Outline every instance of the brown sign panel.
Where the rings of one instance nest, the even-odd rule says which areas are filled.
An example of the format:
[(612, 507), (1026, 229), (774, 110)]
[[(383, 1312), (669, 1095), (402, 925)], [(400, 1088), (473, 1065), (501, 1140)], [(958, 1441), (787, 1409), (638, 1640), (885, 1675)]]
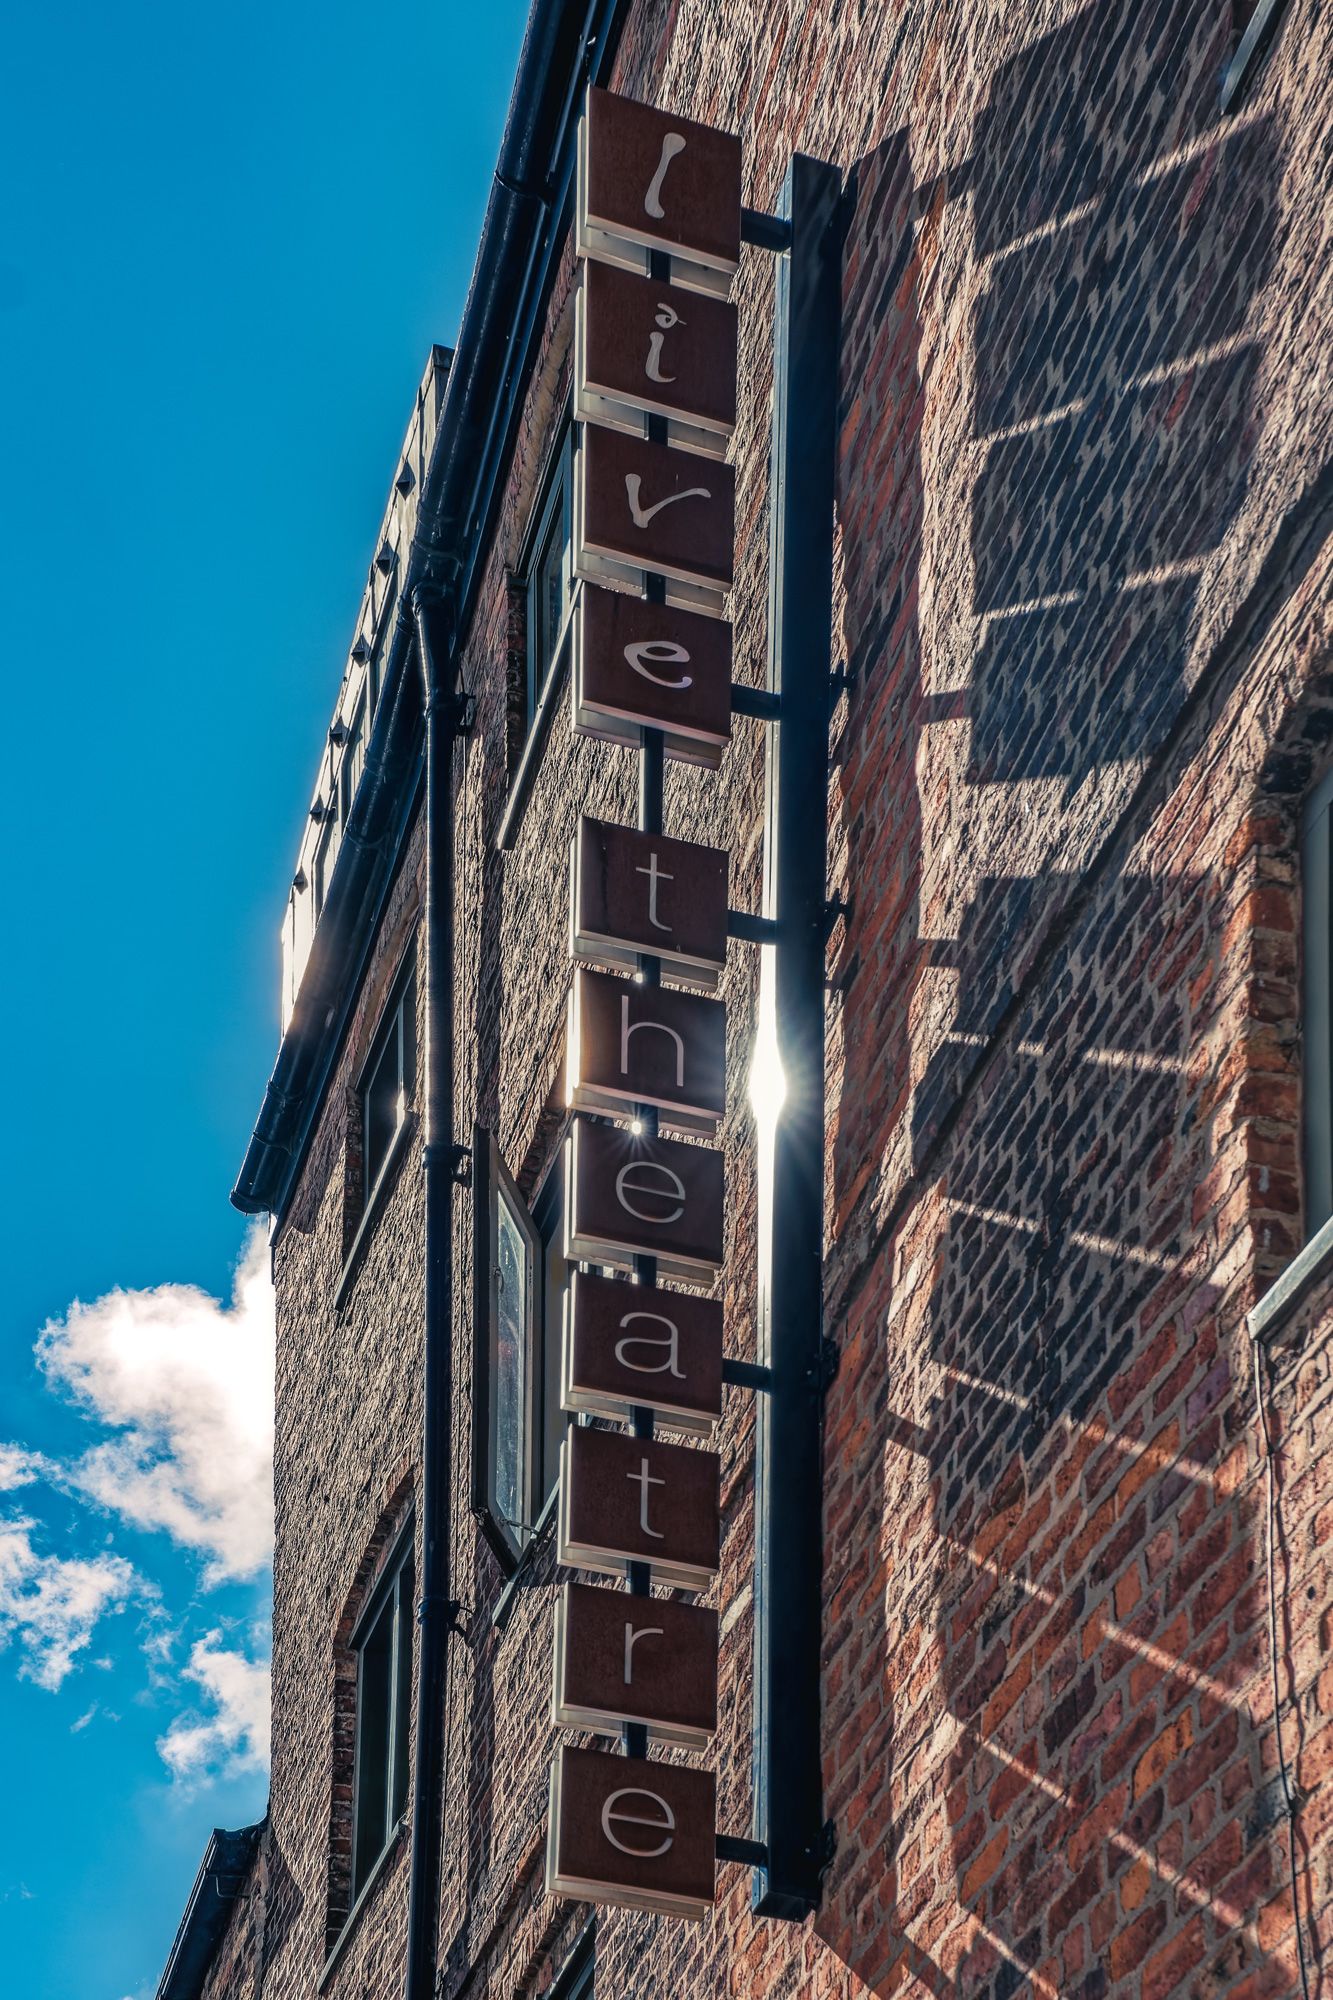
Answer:
[(721, 1150), (662, 1138), (636, 1135), (620, 1127), (598, 1125), (580, 1117), (574, 1121), (568, 1144), (565, 1234), (565, 1254), (571, 1261), (622, 1264), (640, 1255), (657, 1257), (662, 1275), (709, 1280), (722, 1263), (724, 1244), (724, 1165)]
[(567, 1052), (567, 1102), (571, 1108), (626, 1118), (637, 1117), (637, 1106), (657, 1106), (664, 1127), (707, 1135), (714, 1132), (725, 1107), (725, 1006), (722, 1002), (579, 967), (572, 984)]
[(579, 222), (582, 249), (589, 255), (636, 261), (637, 246), (662, 248), (720, 275), (724, 283), (739, 265), (741, 206), (741, 146), (733, 135), (594, 87), (590, 88), (580, 132), (579, 167)]
[(733, 580), (735, 473), (730, 465), (592, 424), (585, 427), (576, 463), (574, 561), (579, 575), (657, 573), (718, 595), (730, 589)]
[(586, 818), (581, 818), (573, 850), (572, 950), (575, 957), (634, 967), (640, 952), (658, 956), (665, 977), (712, 989), (725, 962), (727, 934), (728, 856), (725, 851)]
[(561, 1451), (557, 1560), (563, 1565), (619, 1576), (630, 1562), (648, 1562), (655, 1582), (686, 1590), (704, 1590), (718, 1569), (720, 1541), (720, 1459), (714, 1451), (575, 1424), (567, 1432)]
[(715, 1898), (716, 1782), (712, 1771), (625, 1757), (597, 1750), (561, 1746), (552, 1768), (546, 1880), (548, 1894), (690, 1918), (703, 1918), (711, 1908)]
[(660, 605), (585, 583), (580, 589), (574, 612), (574, 725), (580, 732), (638, 746), (644, 725), (664, 729), (667, 755), (716, 768), (731, 731), (732, 628), (729, 623), (675, 607)]
[(625, 1422), (633, 1406), (649, 1406), (667, 1427), (707, 1435), (722, 1413), (723, 1308), (721, 1302), (694, 1294), (638, 1285), (586, 1272), (574, 1272), (565, 1295), (562, 1368), (562, 1402), (566, 1411), (589, 1412)]
[(576, 315), (576, 415), (627, 428), (641, 437), (643, 412), (665, 416), (679, 425), (668, 432), (669, 442), (720, 457), (736, 424), (737, 311), (730, 302), (693, 293), (601, 263), (584, 264)]
[(566, 1581), (556, 1607), (554, 1719), (557, 1726), (618, 1734), (623, 1721), (642, 1722), (660, 1740), (695, 1748), (705, 1748), (717, 1725), (718, 1614), (709, 1608), (660, 1597), (647, 1597)]

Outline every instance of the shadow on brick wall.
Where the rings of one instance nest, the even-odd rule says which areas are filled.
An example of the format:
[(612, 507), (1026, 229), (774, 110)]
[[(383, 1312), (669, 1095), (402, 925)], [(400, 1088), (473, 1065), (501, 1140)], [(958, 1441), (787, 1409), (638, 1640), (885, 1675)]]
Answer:
[[(1280, 160), (1272, 125), (1216, 117), (1227, 10), (1107, 0), (1022, 51), (1000, 70), (975, 124), (972, 156), (927, 188), (915, 187), (906, 133), (858, 164), (844, 325), (841, 519), (844, 547), (877, 555), (846, 573), (846, 641), (857, 690), (840, 782), (847, 881), (860, 902), (841, 972), (843, 1070), (834, 1125), (834, 1213), (850, 1216), (898, 1129), (902, 1167), (939, 1195), (917, 1194), (904, 1325), (886, 1340), (890, 1250), (849, 1318), (828, 1429), (827, 1792), (844, 1836), (817, 1928), (868, 1991), (1086, 2000), (1138, 1988), (1141, 1966), (1182, 1937), (1180, 1967), (1157, 1961), (1155, 1993), (1201, 1973), (1206, 1993), (1281, 1991), (1289, 1970), (1260, 1948), (1257, 1912), (1279, 1888), (1278, 1802), (1244, 1698), (1261, 1643), (1259, 1547), (1248, 1503), (1217, 1479), (1246, 1422), (1192, 1204), (1214, 1162), (1216, 1081), (1198, 1073), (1190, 987), (1214, 962), (1226, 886), (1207, 879), (1109, 874), (1080, 908), (1078, 871), (976, 876), (955, 941), (934, 940), (922, 883), (933, 808), (917, 781), (921, 732), (935, 721), (966, 721), (969, 822), (985, 830), (987, 786), (1063, 780), (1066, 803), (1095, 774), (1157, 753), (1185, 702), (1204, 569), (1241, 507), (1255, 441), (1259, 351), (1244, 329), (1272, 258)], [(978, 291), (970, 322), (972, 656), (967, 688), (936, 695), (918, 621), (917, 572), (923, 526), (921, 300), (933, 285), (948, 202), (968, 202)], [(928, 967), (952, 976), (955, 1010), (942, 1035), (915, 1001)], [(1059, 944), (1020, 1007), (1019, 984), (1053, 922)], [(923, 1026), (938, 1037), (912, 1092), (908, 1054)], [(1060, 801), (1047, 782), (1032, 804), (1059, 832)]]

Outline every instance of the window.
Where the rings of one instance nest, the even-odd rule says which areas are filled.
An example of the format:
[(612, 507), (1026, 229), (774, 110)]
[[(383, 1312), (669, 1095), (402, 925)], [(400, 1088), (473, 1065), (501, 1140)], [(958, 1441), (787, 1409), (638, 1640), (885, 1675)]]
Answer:
[(339, 791), (339, 816), (341, 826), (345, 827), (350, 814), (365, 763), (365, 720), (366, 706), (364, 700), (358, 706), (344, 745), (338, 781)]
[(572, 425), (567, 425), (558, 447), (542, 493), (521, 570), (526, 603), (527, 660), (526, 665), (526, 723), (530, 728), (555, 659), (570, 603), (572, 584)]
[(560, 1448), (567, 1420), (560, 1401), (560, 1349), (566, 1266), (563, 1249), (563, 1159), (557, 1155), (530, 1213), (488, 1132), (478, 1132), (474, 1154), (474, 1188), (476, 1195), (473, 1506), (506, 1568), (516, 1564), (556, 1483)]
[(393, 1837), (406, 1807), (408, 1776), (408, 1728), (411, 1702), (413, 1561), (410, 1533), (393, 1559), (351, 1639), (356, 1661), (356, 1738), (353, 1786), (352, 1893), (353, 1904)]
[(577, 1945), (565, 1971), (551, 1992), (551, 2000), (593, 2000), (595, 1975), (595, 1934), (589, 1934)]
[(1331, 769), (1309, 795), (1304, 816), (1302, 859), (1302, 943), (1303, 1119), (1306, 1236), (1312, 1236), (1333, 1214), (1333, 1010), (1329, 1004), (1333, 972), (1333, 900), (1331, 894), (1333, 851), (1333, 773)]
[(1222, 75), (1221, 108), (1224, 113), (1238, 108), (1250, 83), (1260, 67), (1277, 28), (1287, 0), (1234, 0), (1232, 11), (1236, 41), (1234, 54)]
[(366, 1208), (386, 1168), (413, 1101), (416, 1081), (416, 995), (414, 951), (410, 951), (406, 962), (399, 974), (359, 1085), (362, 1115), (363, 1169)]

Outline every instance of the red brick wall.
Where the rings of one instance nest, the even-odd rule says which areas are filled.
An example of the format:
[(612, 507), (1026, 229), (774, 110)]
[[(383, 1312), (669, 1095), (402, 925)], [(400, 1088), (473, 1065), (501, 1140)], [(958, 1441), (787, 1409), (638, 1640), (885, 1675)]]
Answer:
[[(1267, 1471), (1244, 1314), (1300, 1244), (1297, 818), (1301, 796), (1330, 750), (1328, 134), (1333, 83), (1326, 16), (1296, 0), (1245, 107), (1223, 122), (1217, 83), (1234, 38), (1230, 8), (1192, 0), (1021, 8), (638, 0), (621, 46), (619, 87), (744, 133), (748, 202), (769, 208), (793, 148), (836, 159), (848, 176), (834, 651), (856, 677), (831, 733), (831, 888), (852, 905), (830, 944), (827, 1323), (843, 1355), (826, 1407), (824, 1775), (838, 1842), (821, 1911), (804, 1927), (753, 1921), (744, 1871), (723, 1869), (715, 1918), (698, 1927), (606, 1912), (598, 1918), (598, 1994), (1224, 1996), (1299, 1992), (1269, 1642)], [(346, 1226), (346, 1095), (377, 1008), (366, 998), (277, 1253), (280, 1357), (273, 1821), (264, 1949), (266, 1998), (309, 1993), (324, 1948), (334, 1807), (336, 1625), (419, 1436), (420, 1195), (405, 1170), (345, 1307), (332, 1306)], [(485, 1122), (529, 1191), (553, 1154), (568, 973), (563, 855), (578, 811), (633, 816), (634, 760), (554, 730), (513, 852), (493, 846), (514, 763), (512, 571), (568, 376), (568, 269), (558, 294), (465, 664), (479, 719), (460, 764), (458, 1133)], [(542, 1894), (553, 1572), (547, 1552), (502, 1634), (489, 1621), (503, 1578), (467, 1511), (470, 1228), (460, 1196), (455, 1586), (466, 1626), (452, 1653), (441, 1937), (444, 1994), (508, 1997), (545, 1992), (585, 1918)], [(1276, 1444), (1279, 1717), (1298, 1792), (1297, 1887), (1308, 1953), (1328, 1926), (1331, 1715), (1326, 1395), (1333, 1303), (1316, 1296), (1273, 1350), (1265, 1399)], [(747, 250), (740, 280), (743, 410), (738, 436), (737, 673), (763, 675), (771, 271)], [(752, 1418), (747, 1396), (727, 1393), (720, 1818), (748, 1831)], [(735, 903), (758, 902), (762, 728), (741, 718), (722, 774), (671, 773), (667, 828), (732, 849)], [(755, 964), (734, 946), (725, 985), (730, 1017), (728, 1347), (752, 1351), (754, 1132), (744, 1093)], [(397, 1858), (325, 1990), (337, 1995), (399, 1991), (406, 1866)], [(417, 847), (402, 872), (390, 929), (410, 922)], [(372, 976), (390, 978), (397, 942), (385, 939)]]

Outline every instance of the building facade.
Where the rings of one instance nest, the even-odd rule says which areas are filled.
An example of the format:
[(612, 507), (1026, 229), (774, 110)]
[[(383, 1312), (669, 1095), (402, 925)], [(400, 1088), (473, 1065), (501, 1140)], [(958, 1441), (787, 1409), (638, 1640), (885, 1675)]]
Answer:
[[(1018, 7), (536, 0), (462, 331), (426, 368), (348, 658), (285, 921), (281, 1050), (234, 1199), (272, 1217), (278, 1336), (272, 1786), (269, 1816), (219, 1893), (207, 1861), (161, 1989), (165, 2000), (574, 1995), (1231, 1996), (1314, 1994), (1330, 1949), (1333, 1681), (1328, 1391), (1333, 1361), (1329, 821), (1333, 743), (1329, 17), (1319, 0)], [(637, 824), (637, 755), (571, 729), (569, 610), (577, 595), (576, 130), (588, 83), (739, 136), (746, 208), (771, 214), (794, 152), (836, 165), (842, 186), (828, 754), (824, 1196), (820, 1690), (811, 1726), (829, 1835), (817, 1908), (799, 1919), (754, 1913), (751, 1868), (727, 1858), (702, 1921), (551, 1896), (545, 1883), (560, 1445), (570, 931), (566, 858), (580, 818)], [(769, 636), (774, 253), (748, 241), (736, 277), (734, 679), (762, 687)], [(717, 1734), (718, 1830), (752, 1833), (756, 1389), (723, 1389)], [(759, 1029), (759, 951), (736, 937), (726, 953), (726, 1254), (717, 1283), (728, 1356), (753, 1363), (760, 1219), (752, 1061)], [(738, 710), (718, 768), (667, 759), (664, 831), (731, 856), (730, 905), (762, 907), (766, 720)]]

